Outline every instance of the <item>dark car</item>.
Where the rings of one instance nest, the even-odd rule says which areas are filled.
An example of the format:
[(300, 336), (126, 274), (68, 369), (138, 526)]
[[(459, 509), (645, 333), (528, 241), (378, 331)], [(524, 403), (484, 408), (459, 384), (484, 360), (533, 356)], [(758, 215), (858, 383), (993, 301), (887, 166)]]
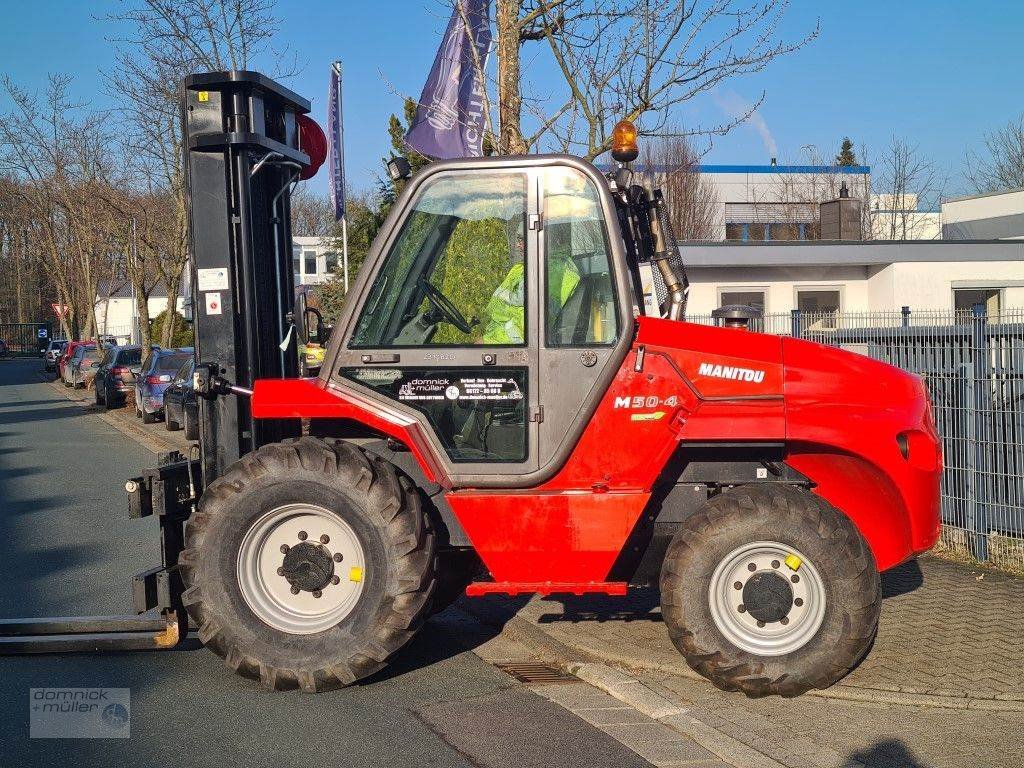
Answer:
[(9, 352), (9, 348), (5, 341), (0, 338), (0, 358), (4, 358), (8, 356)]
[(138, 370), (142, 360), (142, 348), (138, 346), (109, 346), (106, 350), (95, 376), (95, 400), (97, 405), (105, 405), (107, 410), (123, 405), (126, 400), (127, 394), (134, 386), (135, 376), (133, 369)]
[(173, 431), (184, 428), (186, 439), (193, 440), (198, 439), (198, 409), (193, 380), (193, 376), (195, 364), (194, 358), (190, 358), (177, 372), (169, 387), (164, 391), (164, 401), (165, 423), (167, 431)]
[(193, 356), (193, 348), (179, 348), (177, 349), (154, 349), (143, 361), (135, 381), (136, 413), (144, 423), (153, 423), (163, 415), (164, 406), (163, 399), (164, 392), (171, 383), (175, 374), (185, 362)]

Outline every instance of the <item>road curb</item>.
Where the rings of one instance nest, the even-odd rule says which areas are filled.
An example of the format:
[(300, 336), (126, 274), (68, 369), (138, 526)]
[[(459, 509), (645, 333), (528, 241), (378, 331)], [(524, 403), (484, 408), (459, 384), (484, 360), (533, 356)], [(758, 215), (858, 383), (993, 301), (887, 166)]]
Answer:
[[(808, 691), (805, 695), (821, 699), (898, 706), (911, 706), (943, 709), (1003, 712), (1024, 712), (1024, 700), (969, 697), (946, 694), (941, 692), (925, 693), (913, 691), (861, 687), (840, 683), (829, 689)], [(583, 658), (590, 661), (603, 662), (634, 671), (668, 674), (703, 682), (708, 682), (682, 662), (670, 665), (654, 659), (638, 657), (603, 647), (596, 647), (594, 643), (578, 644), (554, 637), (529, 620), (514, 616), (505, 622), (505, 631), (513, 632), (534, 643), (548, 645), (559, 658)], [(473, 613), (472, 605), (473, 601), (467, 601)]]
[(634, 678), (601, 662), (570, 663), (567, 669), (582, 680), (691, 739), (724, 761), (740, 768), (786, 768), (782, 764), (755, 749), (690, 715), (689, 702), (667, 697)]

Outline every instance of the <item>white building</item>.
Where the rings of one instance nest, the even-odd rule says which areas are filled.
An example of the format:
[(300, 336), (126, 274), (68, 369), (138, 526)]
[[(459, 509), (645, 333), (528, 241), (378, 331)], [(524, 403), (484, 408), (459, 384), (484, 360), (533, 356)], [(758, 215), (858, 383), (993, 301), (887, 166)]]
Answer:
[[(99, 286), (95, 310), (97, 327), (99, 335), (108, 335), (126, 339), (137, 338), (133, 331), (136, 316), (135, 301), (130, 280), (120, 279), (109, 283), (103, 280)], [(167, 308), (168, 300), (166, 287), (162, 283), (158, 283), (150, 294), (147, 303), (149, 314), (151, 320)], [(177, 312), (184, 313), (185, 303), (179, 292), (177, 303)]]
[(745, 241), (750, 242), (808, 240), (818, 239), (819, 203), (838, 198), (844, 181), (851, 197), (867, 200), (871, 190), (870, 166), (765, 165), (701, 165), (698, 172), (713, 186), (717, 202), (716, 240)]
[(986, 243), (945, 241), (790, 243), (683, 243), (680, 248), (690, 282), (688, 314), (707, 315), (721, 305), (738, 303), (758, 306), (767, 314), (788, 313), (795, 309), (807, 312), (899, 312), (904, 305), (915, 311), (967, 310), (979, 302), (991, 312), (1024, 307), (1024, 240)]
[(942, 214), (938, 211), (920, 211), (918, 194), (907, 193), (902, 195), (884, 194), (874, 194), (870, 196), (869, 211), (872, 240), (934, 240), (942, 238)]
[(942, 203), (942, 222), (943, 238), (958, 240), (976, 240), (1024, 238), (1024, 188), (1005, 191), (950, 199)]
[(315, 237), (293, 237), (293, 268), (295, 285), (318, 285), (326, 282), (337, 269), (339, 261), (339, 255), (330, 247), (331, 241), (323, 238)]

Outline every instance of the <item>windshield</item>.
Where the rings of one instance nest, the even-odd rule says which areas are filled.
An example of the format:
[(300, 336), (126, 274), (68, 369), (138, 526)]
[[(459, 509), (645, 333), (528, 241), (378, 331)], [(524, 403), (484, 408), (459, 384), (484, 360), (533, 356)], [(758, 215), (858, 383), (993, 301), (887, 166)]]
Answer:
[(179, 352), (160, 356), (157, 360), (155, 369), (164, 372), (172, 372), (176, 371), (188, 360), (192, 357), (192, 352)]

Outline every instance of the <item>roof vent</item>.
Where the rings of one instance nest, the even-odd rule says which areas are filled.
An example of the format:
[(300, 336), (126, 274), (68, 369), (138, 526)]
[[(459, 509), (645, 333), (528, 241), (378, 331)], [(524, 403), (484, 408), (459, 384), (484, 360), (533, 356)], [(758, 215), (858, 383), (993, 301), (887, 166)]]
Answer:
[(734, 304), (722, 306), (712, 312), (712, 317), (720, 321), (723, 327), (748, 329), (750, 321), (762, 317), (762, 311), (750, 305)]

